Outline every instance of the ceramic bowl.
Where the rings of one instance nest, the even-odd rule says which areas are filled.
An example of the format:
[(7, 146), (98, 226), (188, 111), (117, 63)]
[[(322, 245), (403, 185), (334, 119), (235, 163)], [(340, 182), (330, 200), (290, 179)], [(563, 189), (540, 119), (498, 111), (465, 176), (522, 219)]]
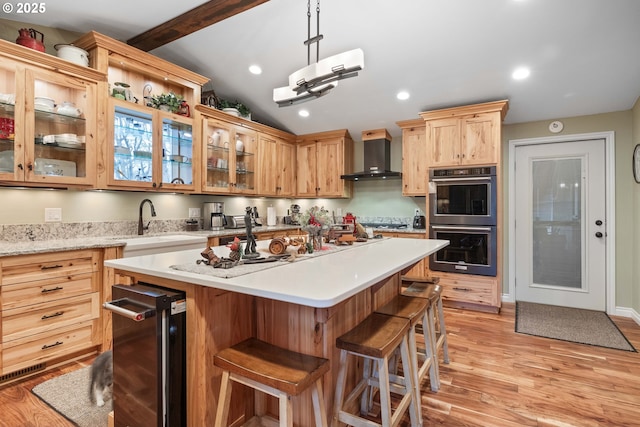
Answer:
[(45, 97), (35, 97), (35, 106), (38, 107), (46, 107), (46, 109), (50, 109), (53, 110), (55, 106), (55, 100), (51, 98)]

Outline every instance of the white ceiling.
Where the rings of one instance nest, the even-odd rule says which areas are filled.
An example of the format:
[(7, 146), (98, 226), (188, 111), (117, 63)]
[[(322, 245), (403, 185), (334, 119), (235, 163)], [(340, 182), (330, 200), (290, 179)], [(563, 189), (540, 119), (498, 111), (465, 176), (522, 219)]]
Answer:
[[(630, 109), (640, 94), (640, 0), (320, 0), (320, 31), (324, 36), (320, 46), (320, 59), (358, 47), (364, 50), (365, 66), (358, 77), (341, 81), (338, 87), (325, 97), (295, 106), (279, 108), (272, 100), (273, 88), (287, 85), (289, 74), (307, 65), (307, 50), (303, 43), (307, 36), (307, 2), (303, 0), (272, 0), (151, 52), (212, 79), (205, 89), (214, 89), (218, 96), (242, 101), (252, 109), (254, 119), (297, 134), (345, 128), (358, 140), (363, 130), (386, 128), (395, 136), (401, 133), (395, 121), (419, 118), (420, 111), (507, 98), (511, 105), (505, 123), (513, 123), (552, 119)], [(39, 15), (4, 16), (11, 19), (81, 32), (94, 30), (121, 40), (126, 40), (200, 4), (202, 0), (185, 0), (159, 3), (155, 0), (124, 0), (96, 1), (57, 0), (46, 3), (47, 11)], [(510, 74), (518, 66), (530, 66), (531, 76), (525, 81), (514, 81)], [(252, 75), (247, 71), (250, 64), (259, 64), (264, 70), (261, 76)], [(394, 97), (399, 90), (410, 91), (411, 99), (400, 102)], [(315, 32), (315, 0), (311, 0), (313, 36)], [(312, 114), (307, 118), (298, 117), (298, 110), (305, 108)]]

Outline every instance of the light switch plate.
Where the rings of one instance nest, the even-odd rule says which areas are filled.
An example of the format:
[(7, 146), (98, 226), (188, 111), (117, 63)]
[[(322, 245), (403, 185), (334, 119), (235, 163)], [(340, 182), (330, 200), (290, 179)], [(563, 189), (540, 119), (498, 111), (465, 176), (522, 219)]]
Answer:
[(201, 214), (201, 212), (200, 208), (189, 208), (189, 218), (200, 218)]
[(60, 208), (45, 208), (45, 222), (61, 222), (62, 220), (62, 209)]

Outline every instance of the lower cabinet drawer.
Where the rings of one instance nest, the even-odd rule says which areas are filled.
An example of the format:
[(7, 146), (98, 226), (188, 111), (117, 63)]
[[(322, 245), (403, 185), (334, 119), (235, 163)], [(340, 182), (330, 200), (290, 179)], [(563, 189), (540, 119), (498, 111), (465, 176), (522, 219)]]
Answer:
[(96, 271), (82, 274), (70, 275), (61, 278), (57, 277), (45, 280), (40, 280), (33, 282), (23, 282), (12, 285), (4, 285), (0, 290), (2, 310), (6, 310), (34, 304), (47, 302), (80, 295), (98, 291), (99, 275)]
[(43, 333), (16, 340), (3, 344), (2, 349), (2, 375), (11, 372), (61, 357), (99, 344), (97, 337), (98, 320), (79, 323), (59, 329), (50, 333)]
[(43, 303), (2, 311), (2, 341), (4, 345), (10, 341), (53, 330), (70, 325), (74, 325), (84, 321), (98, 319), (100, 314), (99, 292), (87, 294), (46, 303)]
[(498, 292), (498, 285), (497, 281), (494, 277), (490, 277), (458, 274), (452, 275), (445, 273), (434, 273), (434, 276), (439, 276), (441, 285), (443, 289), (442, 294), (443, 301), (447, 300), (500, 307), (500, 295)]

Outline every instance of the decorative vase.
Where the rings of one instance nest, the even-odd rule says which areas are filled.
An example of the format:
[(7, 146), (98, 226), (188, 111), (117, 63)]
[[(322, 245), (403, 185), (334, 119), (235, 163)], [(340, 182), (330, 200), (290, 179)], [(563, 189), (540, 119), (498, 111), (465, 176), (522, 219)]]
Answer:
[(159, 104), (159, 110), (166, 112), (171, 112), (171, 109), (169, 105), (165, 104), (161, 104), (160, 106)]
[(313, 245), (314, 251), (318, 251), (322, 249), (322, 244), (323, 242), (322, 235), (319, 233), (313, 236)]

